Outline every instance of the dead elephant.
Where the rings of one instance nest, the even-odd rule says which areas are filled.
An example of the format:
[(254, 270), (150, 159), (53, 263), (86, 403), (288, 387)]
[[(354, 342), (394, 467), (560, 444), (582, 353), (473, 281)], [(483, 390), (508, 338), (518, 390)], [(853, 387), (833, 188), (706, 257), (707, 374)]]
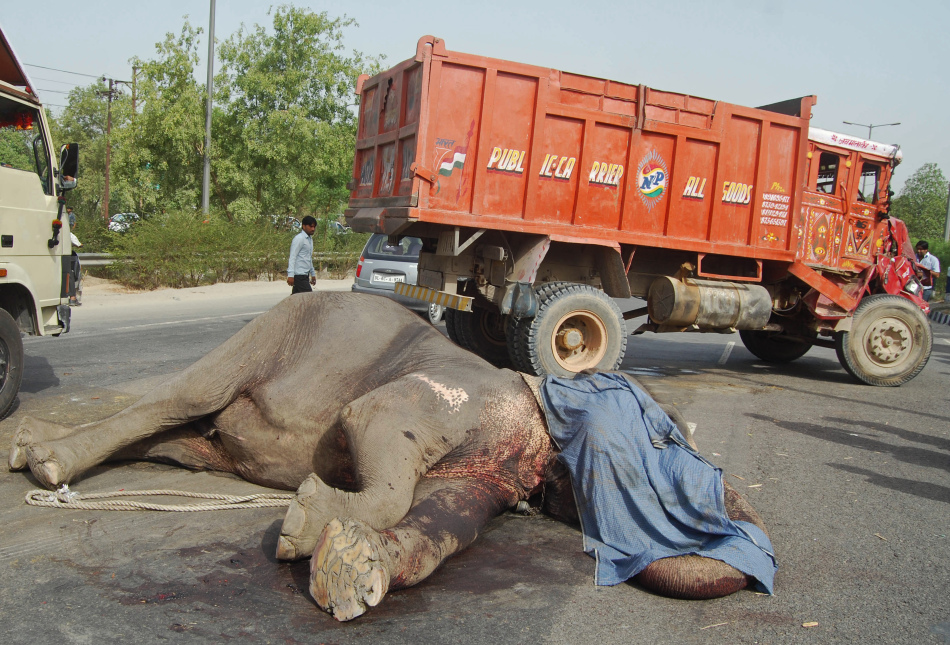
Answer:
[[(289, 561), (312, 556), (310, 590), (319, 605), (340, 620), (350, 620), (380, 602), (387, 591), (411, 586), (426, 578), (448, 557), (469, 545), (493, 516), (544, 490), (547, 510), (560, 519), (577, 519), (570, 479), (557, 457), (538, 395), (541, 379), (494, 367), (455, 345), (414, 314), (385, 299), (348, 293), (316, 293), (291, 296), (174, 378), (109, 419), (73, 428), (27, 418), (20, 423), (9, 457), (11, 469), (29, 468), (42, 484), (53, 489), (105, 461), (136, 459), (169, 462), (190, 468), (232, 472), (255, 484), (298, 491), (282, 524), (276, 557)], [(655, 560), (634, 577), (642, 585), (668, 595), (692, 598), (724, 596), (748, 585), (749, 576), (718, 559), (685, 555)], [(734, 490), (726, 489), (724, 503), (730, 517), (762, 525), (754, 512)]]

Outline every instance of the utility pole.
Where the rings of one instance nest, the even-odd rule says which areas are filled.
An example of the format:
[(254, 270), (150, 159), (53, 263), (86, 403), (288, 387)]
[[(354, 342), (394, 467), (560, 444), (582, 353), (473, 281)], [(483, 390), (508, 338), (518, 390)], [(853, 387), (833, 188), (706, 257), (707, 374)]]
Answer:
[(204, 160), (202, 190), (202, 212), (207, 217), (209, 213), (210, 203), (210, 158), (213, 90), (214, 31), (215, 15), (215, 0), (210, 0), (209, 36), (207, 66), (207, 88)]
[(844, 124), (852, 125), (862, 127), (868, 127), (868, 139), (871, 140), (872, 136), (873, 129), (877, 127), (896, 126), (901, 124), (900, 122), (884, 124), (862, 124), (843, 121)]
[(131, 86), (132, 90), (132, 118), (134, 119), (136, 112), (136, 101), (137, 97), (136, 90), (137, 70), (140, 68), (137, 66), (133, 66), (132, 69), (133, 73)]
[(116, 91), (115, 86), (117, 83), (128, 84), (128, 81), (119, 81), (103, 76), (101, 79), (102, 83), (108, 81), (109, 89), (105, 92), (99, 92), (99, 94), (107, 96), (108, 107), (107, 108), (107, 139), (106, 152), (105, 175), (103, 205), (103, 216), (106, 221), (110, 219), (109, 210), (110, 188), (111, 154), (111, 128), (112, 124), (111, 111), (111, 104)]

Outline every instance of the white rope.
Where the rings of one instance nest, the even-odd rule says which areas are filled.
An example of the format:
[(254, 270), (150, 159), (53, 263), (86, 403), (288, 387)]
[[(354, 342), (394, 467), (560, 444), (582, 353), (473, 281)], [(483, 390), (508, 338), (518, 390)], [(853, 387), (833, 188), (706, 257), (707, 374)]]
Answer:
[[(28, 492), (25, 500), (28, 505), (79, 510), (143, 510), (185, 512), (276, 507), (286, 507), (294, 497), (294, 493), (266, 493), (241, 496), (168, 490), (117, 491), (113, 492), (81, 494), (70, 490), (68, 485), (63, 485), (58, 491), (52, 491), (35, 489)], [(147, 496), (172, 496), (216, 500), (218, 503), (208, 503), (175, 505), (157, 504), (125, 500), (108, 500), (117, 497), (144, 497)], [(82, 500), (105, 500), (107, 501), (88, 502)]]

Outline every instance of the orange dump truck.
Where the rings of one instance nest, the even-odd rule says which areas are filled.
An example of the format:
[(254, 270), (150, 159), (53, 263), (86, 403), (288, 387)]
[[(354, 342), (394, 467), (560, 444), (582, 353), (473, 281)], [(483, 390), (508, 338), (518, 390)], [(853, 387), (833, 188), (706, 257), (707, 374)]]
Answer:
[[(614, 369), (624, 357), (628, 335), (646, 332), (738, 332), (747, 349), (763, 360), (783, 363), (801, 357), (814, 345), (835, 347), (842, 366), (859, 381), (874, 385), (897, 386), (915, 377), (929, 359), (933, 340), (905, 224), (889, 215), (889, 178), (900, 157), (899, 148), (809, 127), (813, 95), (755, 108), (447, 50), (443, 41), (428, 35), (419, 40), (415, 57), (373, 77), (359, 78), (360, 114), (347, 221), (356, 230), (422, 239), (417, 285), (397, 284), (400, 294), (443, 305), (450, 338), (494, 363), (534, 374), (570, 375), (589, 368)], [(645, 298), (644, 308), (622, 314), (612, 298)], [(634, 330), (627, 327), (636, 317), (644, 320)]]

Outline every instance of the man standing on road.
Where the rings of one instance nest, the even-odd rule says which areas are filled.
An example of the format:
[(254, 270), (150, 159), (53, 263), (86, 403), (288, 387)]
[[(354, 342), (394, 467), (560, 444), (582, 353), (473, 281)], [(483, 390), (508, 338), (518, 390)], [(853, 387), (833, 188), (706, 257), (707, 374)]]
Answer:
[(302, 230), (294, 237), (291, 245), (287, 273), (287, 284), (293, 287), (292, 294), (308, 292), (312, 292), (312, 286), (316, 281), (316, 273), (312, 262), (313, 248), (312, 236), (315, 232), (316, 224), (315, 218), (311, 216), (305, 216), (302, 220)]
[(929, 252), (929, 243), (923, 239), (917, 242), (915, 249), (918, 260), (918, 274), (920, 277), (923, 288), (923, 292), (922, 296), (924, 300), (929, 302), (933, 296), (935, 282), (940, 274), (940, 267), (939, 260)]

